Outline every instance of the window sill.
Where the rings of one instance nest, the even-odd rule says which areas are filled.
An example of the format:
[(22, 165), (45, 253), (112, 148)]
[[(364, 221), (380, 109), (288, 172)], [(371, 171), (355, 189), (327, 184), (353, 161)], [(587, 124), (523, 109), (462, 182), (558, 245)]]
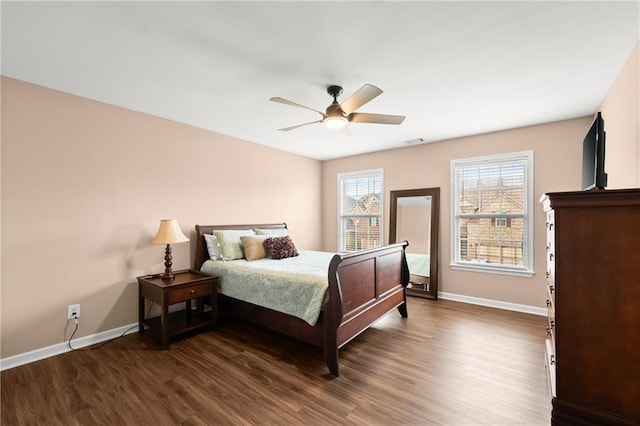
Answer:
[(533, 270), (521, 269), (507, 269), (498, 267), (494, 267), (485, 265), (465, 264), (453, 263), (449, 265), (451, 269), (460, 270), (474, 272), (487, 273), (501, 275), (506, 275), (524, 277), (533, 277), (535, 273)]

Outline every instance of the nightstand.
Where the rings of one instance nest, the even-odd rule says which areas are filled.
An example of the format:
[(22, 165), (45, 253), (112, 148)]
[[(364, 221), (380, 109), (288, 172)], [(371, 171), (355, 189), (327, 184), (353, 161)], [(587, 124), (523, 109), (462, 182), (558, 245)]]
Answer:
[[(211, 276), (195, 270), (183, 270), (175, 272), (175, 279), (165, 281), (161, 278), (162, 274), (142, 276), (137, 278), (139, 286), (139, 334), (143, 334), (146, 328), (151, 336), (160, 342), (163, 349), (168, 349), (170, 337), (191, 331), (208, 327), (213, 327), (217, 322), (217, 276)], [(161, 308), (160, 316), (145, 318), (145, 299), (158, 304)], [(204, 311), (202, 303), (198, 303), (198, 309), (193, 309), (192, 300), (200, 300), (211, 297), (211, 311)], [(169, 313), (169, 305), (185, 302), (185, 308), (174, 312)]]

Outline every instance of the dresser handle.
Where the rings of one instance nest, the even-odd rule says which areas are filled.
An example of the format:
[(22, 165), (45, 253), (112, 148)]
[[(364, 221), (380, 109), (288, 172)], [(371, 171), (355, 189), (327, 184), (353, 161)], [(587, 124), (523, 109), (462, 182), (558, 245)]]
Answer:
[(552, 329), (556, 328), (555, 327), (555, 322), (554, 320), (550, 320), (549, 322), (551, 330)]
[(554, 365), (555, 363), (555, 356), (553, 353), (550, 357), (550, 365)]
[(551, 329), (552, 328), (548, 327), (546, 329), (546, 334), (549, 336), (551, 336)]
[(546, 305), (547, 307), (551, 306), (551, 302), (548, 298), (546, 301)]
[(192, 289), (191, 291), (190, 289), (190, 294), (194, 294), (195, 292), (196, 291)]
[(549, 288), (550, 293), (553, 293), (555, 290), (554, 286), (552, 285), (550, 285)]
[(548, 252), (549, 252), (550, 248), (547, 244), (545, 251)]
[(549, 226), (549, 230), (552, 230), (553, 228), (553, 223), (550, 223)]
[(547, 271), (545, 273), (546, 278), (549, 278), (550, 277), (550, 273), (551, 272)]
[(550, 253), (549, 255), (549, 259), (551, 262), (554, 258), (554, 257), (553, 253)]

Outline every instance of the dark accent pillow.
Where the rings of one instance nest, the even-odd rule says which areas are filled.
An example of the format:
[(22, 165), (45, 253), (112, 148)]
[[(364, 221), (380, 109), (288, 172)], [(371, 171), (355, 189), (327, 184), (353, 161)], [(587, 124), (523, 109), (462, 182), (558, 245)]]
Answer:
[(269, 237), (264, 240), (264, 246), (268, 253), (269, 257), (276, 259), (280, 259), (298, 256), (299, 253), (289, 235), (285, 236), (279, 237)]

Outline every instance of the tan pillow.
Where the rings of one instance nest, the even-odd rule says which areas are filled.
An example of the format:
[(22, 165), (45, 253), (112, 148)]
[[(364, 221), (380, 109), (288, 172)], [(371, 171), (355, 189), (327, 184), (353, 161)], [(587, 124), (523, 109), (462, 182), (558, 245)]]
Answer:
[(240, 239), (244, 248), (245, 258), (249, 261), (265, 258), (267, 257), (266, 251), (264, 245), (265, 238), (269, 238), (269, 235), (260, 235), (258, 236), (241, 236)]

